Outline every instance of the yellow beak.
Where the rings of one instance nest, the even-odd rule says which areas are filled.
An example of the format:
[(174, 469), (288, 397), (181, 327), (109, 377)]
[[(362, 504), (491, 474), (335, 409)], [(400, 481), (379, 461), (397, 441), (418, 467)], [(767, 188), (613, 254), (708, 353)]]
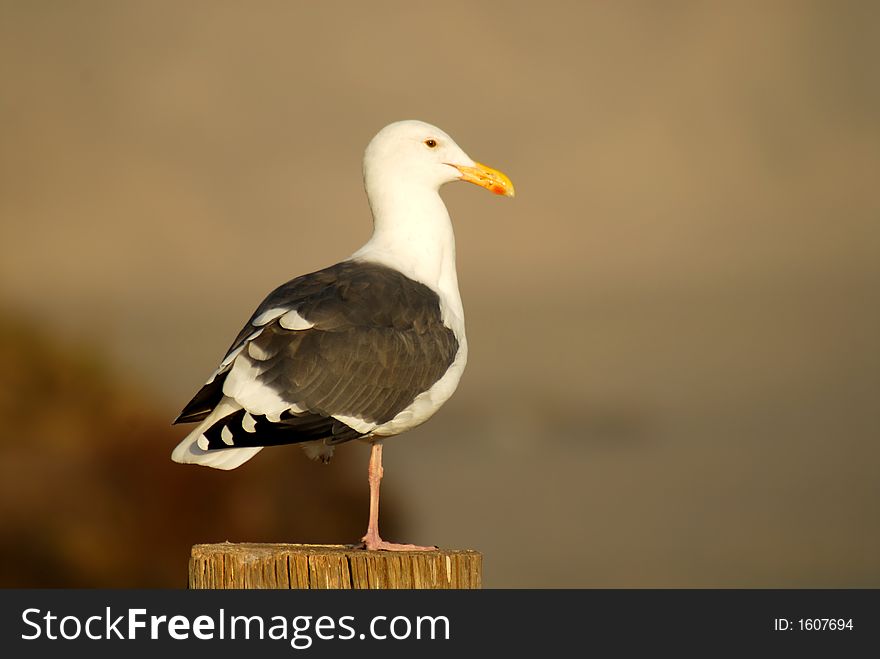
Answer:
[(512, 197), (515, 195), (514, 187), (510, 179), (503, 173), (480, 163), (475, 163), (475, 167), (453, 165), (461, 174), (460, 180), (470, 182), (485, 188), (496, 194)]

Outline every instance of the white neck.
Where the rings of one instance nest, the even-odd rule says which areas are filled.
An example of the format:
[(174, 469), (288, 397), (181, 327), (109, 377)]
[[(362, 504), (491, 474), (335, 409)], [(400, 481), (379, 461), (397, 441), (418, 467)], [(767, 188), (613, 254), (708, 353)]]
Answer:
[(399, 270), (411, 279), (421, 282), (439, 293), (446, 324), (454, 329), (461, 327), (462, 333), (464, 315), (459, 292), (455, 262), (455, 242), (451, 220), (437, 188), (407, 185), (402, 182), (386, 179), (375, 181), (367, 177), (366, 189), (374, 220), (373, 234), (367, 243), (352, 255), (351, 259), (380, 263)]

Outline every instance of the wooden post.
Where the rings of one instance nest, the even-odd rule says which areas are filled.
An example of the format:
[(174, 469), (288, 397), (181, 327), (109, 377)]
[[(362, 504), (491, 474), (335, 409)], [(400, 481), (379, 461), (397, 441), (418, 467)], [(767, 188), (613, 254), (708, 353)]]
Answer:
[(482, 554), (472, 550), (440, 550), (428, 552), (401, 552), (369, 551), (344, 545), (329, 545), (228, 543), (193, 545), (189, 566), (189, 589), (481, 589)]

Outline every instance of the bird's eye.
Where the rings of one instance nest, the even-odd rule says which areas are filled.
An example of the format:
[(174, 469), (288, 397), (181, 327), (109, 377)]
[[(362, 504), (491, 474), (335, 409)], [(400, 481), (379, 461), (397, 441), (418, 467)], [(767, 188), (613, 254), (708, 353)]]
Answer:
[(424, 144), (429, 148), (436, 148), (438, 142), (434, 139), (428, 138), (430, 139), (425, 140)]

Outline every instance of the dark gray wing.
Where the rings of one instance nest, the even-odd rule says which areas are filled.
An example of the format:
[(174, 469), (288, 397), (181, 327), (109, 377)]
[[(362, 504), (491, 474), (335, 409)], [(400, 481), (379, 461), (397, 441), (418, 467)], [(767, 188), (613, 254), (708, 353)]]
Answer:
[[(226, 394), (244, 407), (237, 420), (226, 416), (205, 432), (210, 448), (257, 446), (324, 439), (334, 443), (363, 435), (334, 417), (349, 417), (374, 426), (389, 421), (441, 378), (453, 361), (459, 347), (453, 331), (443, 324), (438, 296), (434, 291), (390, 268), (376, 264), (345, 262), (291, 281), (272, 292), (258, 308), (233, 343), (216, 375), (199, 391), (175, 422), (202, 421)], [(287, 329), (284, 325), (290, 311), (306, 322), (307, 329)], [(224, 442), (222, 427), (229, 428)]]

